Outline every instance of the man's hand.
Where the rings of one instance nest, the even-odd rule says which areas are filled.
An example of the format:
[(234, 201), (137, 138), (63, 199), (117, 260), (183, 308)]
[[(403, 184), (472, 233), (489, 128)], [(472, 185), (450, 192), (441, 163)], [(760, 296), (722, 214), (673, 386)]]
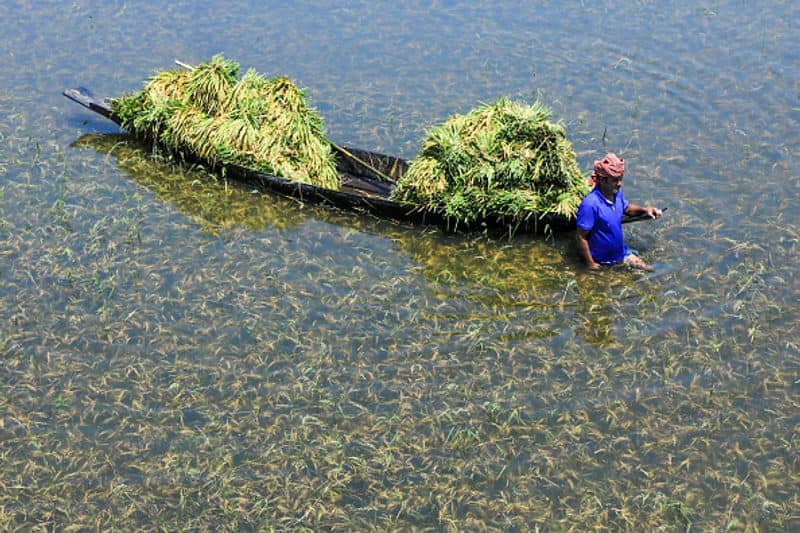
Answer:
[(662, 215), (662, 211), (660, 209), (653, 207), (646, 207), (642, 209), (644, 209), (644, 213), (650, 217), (654, 219), (658, 218)]
[(624, 213), (630, 216), (637, 216), (644, 215), (654, 219), (659, 218), (662, 214), (662, 210), (654, 207), (645, 207), (630, 203)]
[(576, 232), (577, 247), (579, 255), (584, 261), (590, 270), (599, 270), (602, 266), (594, 260), (589, 249), (588, 240), (589, 232), (578, 228)]

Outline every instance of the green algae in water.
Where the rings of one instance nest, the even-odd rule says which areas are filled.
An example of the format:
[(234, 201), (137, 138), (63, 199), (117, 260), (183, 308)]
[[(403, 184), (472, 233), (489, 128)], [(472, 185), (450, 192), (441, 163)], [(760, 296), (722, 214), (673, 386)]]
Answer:
[(153, 76), (140, 92), (112, 100), (112, 109), (121, 118), (123, 127), (135, 134), (165, 146), (175, 153), (190, 153), (214, 164), (237, 164), (296, 181), (330, 189), (339, 189), (340, 183), (331, 143), (327, 140), (321, 116), (307, 103), (304, 92), (287, 78), (280, 76), (268, 80), (251, 69), (238, 80), (239, 65), (217, 54), (209, 62), (196, 66), (192, 71), (178, 70), (160, 72)]

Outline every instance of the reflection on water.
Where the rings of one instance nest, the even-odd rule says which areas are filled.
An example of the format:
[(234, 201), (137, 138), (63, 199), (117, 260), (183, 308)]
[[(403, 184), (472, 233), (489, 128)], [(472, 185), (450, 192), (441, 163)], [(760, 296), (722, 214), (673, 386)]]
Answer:
[(130, 178), (153, 193), (160, 200), (172, 204), (181, 212), (197, 221), (203, 231), (216, 235), (235, 226), (242, 226), (253, 231), (262, 231), (269, 226), (282, 229), (296, 226), (304, 221), (305, 215), (291, 203), (270, 197), (265, 199), (259, 191), (249, 191), (238, 184), (229, 185), (226, 181), (200, 167), (189, 168), (177, 165), (169, 158), (163, 161), (153, 154), (150, 147), (122, 134), (85, 134), (72, 144), (76, 147), (90, 147), (102, 154), (113, 157), (120, 169)]
[[(797, 530), (799, 525), (798, 328), (796, 162), (800, 159), (797, 3), (723, 1), (712, 4), (449, 2), (419, 7), (406, 2), (300, 3), (277, 6), (238, 2), (11, 4), (0, 23), (7, 51), (0, 74), (0, 529), (262, 529), (657, 530)], [(635, 202), (669, 206), (664, 219), (626, 226), (626, 237), (659, 270), (653, 275), (618, 268), (590, 274), (575, 258), (573, 238), (450, 234), (255, 193), (201, 170), (171, 164), (61, 96), (62, 89), (80, 84), (112, 96), (136, 89), (144, 77), (178, 59), (195, 63), (219, 51), (269, 75), (286, 74), (304, 86), (338, 143), (410, 157), (427, 127), (496, 97), (543, 98), (565, 122), (583, 168), (608, 149), (627, 158), (626, 196)]]
[[(572, 307), (579, 317), (574, 331), (594, 344), (605, 345), (612, 343), (614, 320), (605, 305), (615, 287), (625, 287), (642, 274), (623, 267), (617, 268), (608, 273), (588, 273), (578, 264), (571, 235), (546, 238), (519, 236), (510, 240), (495, 235), (475, 234), (449, 235), (440, 230), (380, 224), (355, 214), (341, 214), (337, 221), (322, 210), (316, 210), (317, 216), (342, 225), (385, 236), (421, 267), (417, 271), (433, 283), (445, 288), (441, 298), (465, 298), (463, 309), (450, 315), (464, 321), (487, 319), (507, 322), (502, 332), (493, 334), (497, 342), (510, 342), (558, 335), (565, 324), (557, 321), (555, 315), (568, 316), (567, 308)], [(309, 216), (296, 203), (247, 189), (239, 183), (229, 183), (200, 168), (186, 168), (154, 155), (150, 149), (125, 134), (85, 134), (72, 145), (91, 148), (114, 159), (127, 176), (198, 223), (201, 230), (215, 236), (238, 226), (257, 232), (270, 228), (284, 229), (303, 224)], [(487, 315), (474, 307), (495, 309)], [(509, 329), (508, 322), (519, 322), (521, 326)]]

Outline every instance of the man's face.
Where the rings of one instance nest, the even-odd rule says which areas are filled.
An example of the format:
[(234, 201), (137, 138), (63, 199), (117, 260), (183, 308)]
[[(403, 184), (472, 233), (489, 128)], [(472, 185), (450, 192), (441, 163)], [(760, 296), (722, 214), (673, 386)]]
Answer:
[(615, 194), (619, 191), (622, 186), (623, 177), (621, 176), (616, 178), (610, 177), (600, 177), (598, 182), (602, 193), (607, 195), (611, 195)]

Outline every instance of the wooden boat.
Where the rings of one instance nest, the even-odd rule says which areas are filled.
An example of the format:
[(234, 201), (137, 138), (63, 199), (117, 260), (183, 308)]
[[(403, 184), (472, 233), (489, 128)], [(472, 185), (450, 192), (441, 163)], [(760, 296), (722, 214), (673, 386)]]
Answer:
[[(404, 174), (409, 164), (401, 158), (363, 150), (336, 146), (336, 165), (341, 178), (341, 189), (334, 190), (301, 183), (233, 164), (219, 164), (210, 166), (227, 177), (269, 191), (294, 198), (304, 202), (328, 204), (339, 208), (406, 222), (439, 226), (452, 230), (492, 230), (529, 233), (563, 232), (575, 230), (575, 219), (553, 214), (532, 217), (523, 221), (512, 220), (505, 218), (487, 218), (465, 225), (421, 206), (414, 206), (390, 200), (390, 196), (396, 185), (395, 181)], [(121, 120), (112, 111), (109, 100), (97, 98), (86, 88), (65, 89), (64, 96), (120, 125)], [(648, 217), (624, 217), (623, 223), (646, 219)], [(199, 160), (204, 164), (208, 165), (207, 161)]]

